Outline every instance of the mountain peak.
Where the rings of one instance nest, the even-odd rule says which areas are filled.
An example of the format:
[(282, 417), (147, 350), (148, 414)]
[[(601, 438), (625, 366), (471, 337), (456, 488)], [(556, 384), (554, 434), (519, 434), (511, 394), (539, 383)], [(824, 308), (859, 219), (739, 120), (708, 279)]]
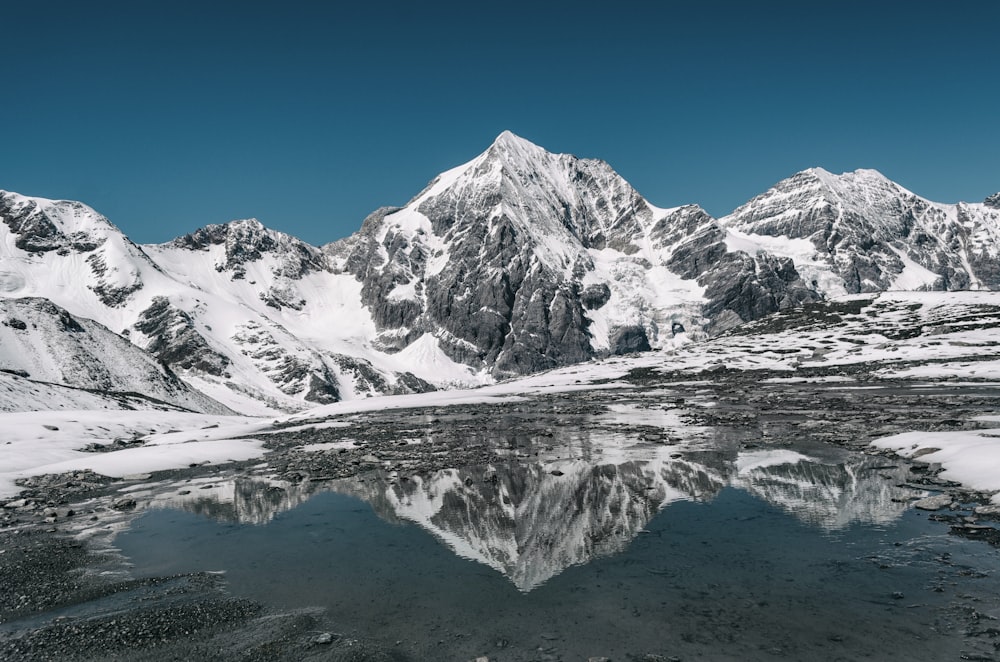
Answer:
[(821, 167), (814, 167), (806, 170), (801, 174), (807, 174), (817, 179), (822, 183), (828, 186), (836, 188), (846, 183), (853, 183), (866, 182), (883, 184), (886, 183), (893, 183), (888, 178), (879, 171), (874, 169), (857, 169), (852, 171), (835, 174)]
[(545, 149), (535, 144), (528, 140), (516, 135), (509, 131), (504, 131), (494, 141), (486, 153), (500, 156), (506, 160), (511, 158), (519, 160), (527, 158), (530, 159), (550, 154)]
[(538, 149), (543, 149), (530, 141), (515, 134), (509, 130), (505, 130), (497, 136), (491, 146), (499, 146), (507, 148), (528, 147)]

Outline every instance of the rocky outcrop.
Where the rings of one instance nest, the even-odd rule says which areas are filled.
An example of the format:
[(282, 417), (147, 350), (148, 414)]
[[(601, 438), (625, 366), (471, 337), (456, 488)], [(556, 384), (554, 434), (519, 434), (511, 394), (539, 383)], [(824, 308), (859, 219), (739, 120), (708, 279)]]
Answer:
[(135, 330), (143, 334), (148, 340), (145, 344), (145, 349), (165, 364), (181, 369), (194, 370), (217, 376), (227, 376), (226, 369), (231, 361), (223, 354), (213, 349), (197, 329), (191, 317), (184, 311), (172, 305), (166, 297), (156, 297), (148, 308), (143, 310), (134, 326)]
[[(103, 238), (82, 230), (66, 234), (35, 200), (0, 191), (0, 219), (16, 237), (15, 244), (17, 248), (30, 253), (44, 253), (50, 251), (62, 251), (65, 255), (72, 251), (83, 253), (93, 251), (103, 243)], [(61, 202), (64, 213), (80, 213), (86, 209), (83, 204), (71, 202)]]
[(249, 358), (261, 372), (285, 394), (291, 396), (302, 396), (305, 401), (317, 404), (326, 404), (338, 401), (340, 397), (337, 378), (319, 357), (308, 353), (291, 351), (280, 342), (270, 330), (259, 323), (251, 321), (243, 325), (232, 338), (241, 353)]
[(246, 264), (262, 260), (268, 254), (281, 256), (275, 268), (276, 275), (297, 279), (311, 272), (325, 270), (327, 266), (323, 254), (320, 250), (293, 237), (267, 228), (256, 219), (246, 219), (215, 225), (210, 225), (172, 241), (173, 246), (198, 251), (206, 251), (217, 246), (223, 249), (214, 267), (219, 271), (231, 272), (234, 279), (245, 278)]
[(342, 398), (413, 391), (519, 375), (604, 356), (657, 349), (707, 337), (774, 312), (844, 294), (889, 289), (1000, 289), (1000, 193), (981, 203), (943, 205), (922, 199), (871, 170), (834, 175), (818, 168), (798, 173), (718, 221), (696, 204), (662, 210), (649, 204), (605, 162), (551, 153), (506, 131), (480, 156), (437, 177), (404, 207), (383, 207), (367, 217), (358, 233), (320, 248), (267, 228), (253, 219), (208, 226), (163, 245), (138, 247), (86, 205), (0, 193), (0, 293), (7, 297), (42, 294), (76, 315), (92, 317), (117, 329), (170, 366), (224, 389), (287, 409)]
[(730, 251), (726, 245), (727, 233), (718, 223), (700, 214), (693, 214), (684, 228), (692, 234), (678, 245), (667, 261), (667, 267), (683, 278), (696, 279), (704, 288), (705, 299), (704, 312), (709, 321), (707, 330), (711, 333), (721, 332), (743, 322), (753, 320), (792, 306), (819, 300), (823, 296), (802, 279), (791, 259), (776, 257), (764, 252), (752, 255), (742, 251)]

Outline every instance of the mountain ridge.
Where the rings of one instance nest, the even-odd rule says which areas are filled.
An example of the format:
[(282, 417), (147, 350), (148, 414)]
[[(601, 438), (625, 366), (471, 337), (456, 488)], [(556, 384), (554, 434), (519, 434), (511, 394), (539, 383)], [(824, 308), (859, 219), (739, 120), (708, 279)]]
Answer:
[(242, 411), (293, 410), (342, 399), (481, 383), (609, 355), (665, 348), (709, 336), (777, 311), (839, 295), (893, 289), (1000, 289), (1000, 193), (981, 203), (940, 204), (927, 201), (870, 169), (836, 175), (816, 167), (795, 174), (718, 220), (696, 204), (661, 210), (648, 202), (604, 161), (553, 153), (505, 131), (479, 156), (437, 176), (404, 206), (376, 209), (351, 236), (318, 247), (249, 219), (209, 225), (162, 244), (136, 245), (106, 218), (80, 202), (46, 200), (0, 191), (0, 297), (44, 297), (76, 316), (94, 320), (125, 337), (223, 404)]

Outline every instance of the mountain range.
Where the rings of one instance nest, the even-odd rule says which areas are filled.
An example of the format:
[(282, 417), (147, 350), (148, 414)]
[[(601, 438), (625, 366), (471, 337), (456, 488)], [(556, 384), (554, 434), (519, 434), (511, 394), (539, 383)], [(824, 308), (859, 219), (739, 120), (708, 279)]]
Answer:
[[(718, 220), (695, 204), (665, 210), (651, 205), (605, 162), (549, 152), (506, 131), (480, 156), (437, 177), (405, 206), (377, 209), (352, 236), (318, 248), (250, 219), (209, 226), (162, 245), (137, 245), (98, 212), (79, 202), (53, 201), (0, 191), (0, 378), (9, 394), (71, 389), (144, 395), (165, 406), (204, 411), (266, 414), (372, 395), (413, 392), (483, 383), (600, 357), (670, 347), (721, 333), (779, 310), (843, 295), (891, 290), (1000, 289), (1000, 193), (980, 203), (939, 204), (920, 197), (870, 169), (835, 175), (817, 168), (799, 172)], [(38, 397), (0, 399), (6, 410), (38, 408)], [(104, 406), (134, 406), (134, 400), (117, 399)]]

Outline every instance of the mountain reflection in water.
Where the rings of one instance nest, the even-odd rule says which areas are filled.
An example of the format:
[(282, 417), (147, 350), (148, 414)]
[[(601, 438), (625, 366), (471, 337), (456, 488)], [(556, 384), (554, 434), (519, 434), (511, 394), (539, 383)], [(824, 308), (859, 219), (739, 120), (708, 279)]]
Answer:
[(888, 524), (903, 514), (913, 490), (896, 486), (904, 481), (905, 468), (886, 466), (885, 459), (837, 451), (824, 460), (789, 450), (721, 451), (679, 454), (661, 446), (641, 460), (610, 462), (580, 459), (533, 463), (524, 461), (448, 470), (400, 479), (392, 473), (376, 472), (350, 479), (320, 484), (305, 483), (293, 485), (240, 478), (215, 487), (211, 494), (160, 503), (232, 522), (266, 524), (275, 514), (295, 507), (319, 491), (332, 491), (357, 497), (369, 503), (380, 517), (391, 522), (413, 522), (426, 529), (458, 555), (485, 564), (506, 576), (520, 591), (529, 592), (571, 566), (623, 551), (657, 513), (673, 502), (686, 500), (709, 501), (726, 487), (741, 489), (778, 507), (811, 526), (833, 531), (855, 524)]

